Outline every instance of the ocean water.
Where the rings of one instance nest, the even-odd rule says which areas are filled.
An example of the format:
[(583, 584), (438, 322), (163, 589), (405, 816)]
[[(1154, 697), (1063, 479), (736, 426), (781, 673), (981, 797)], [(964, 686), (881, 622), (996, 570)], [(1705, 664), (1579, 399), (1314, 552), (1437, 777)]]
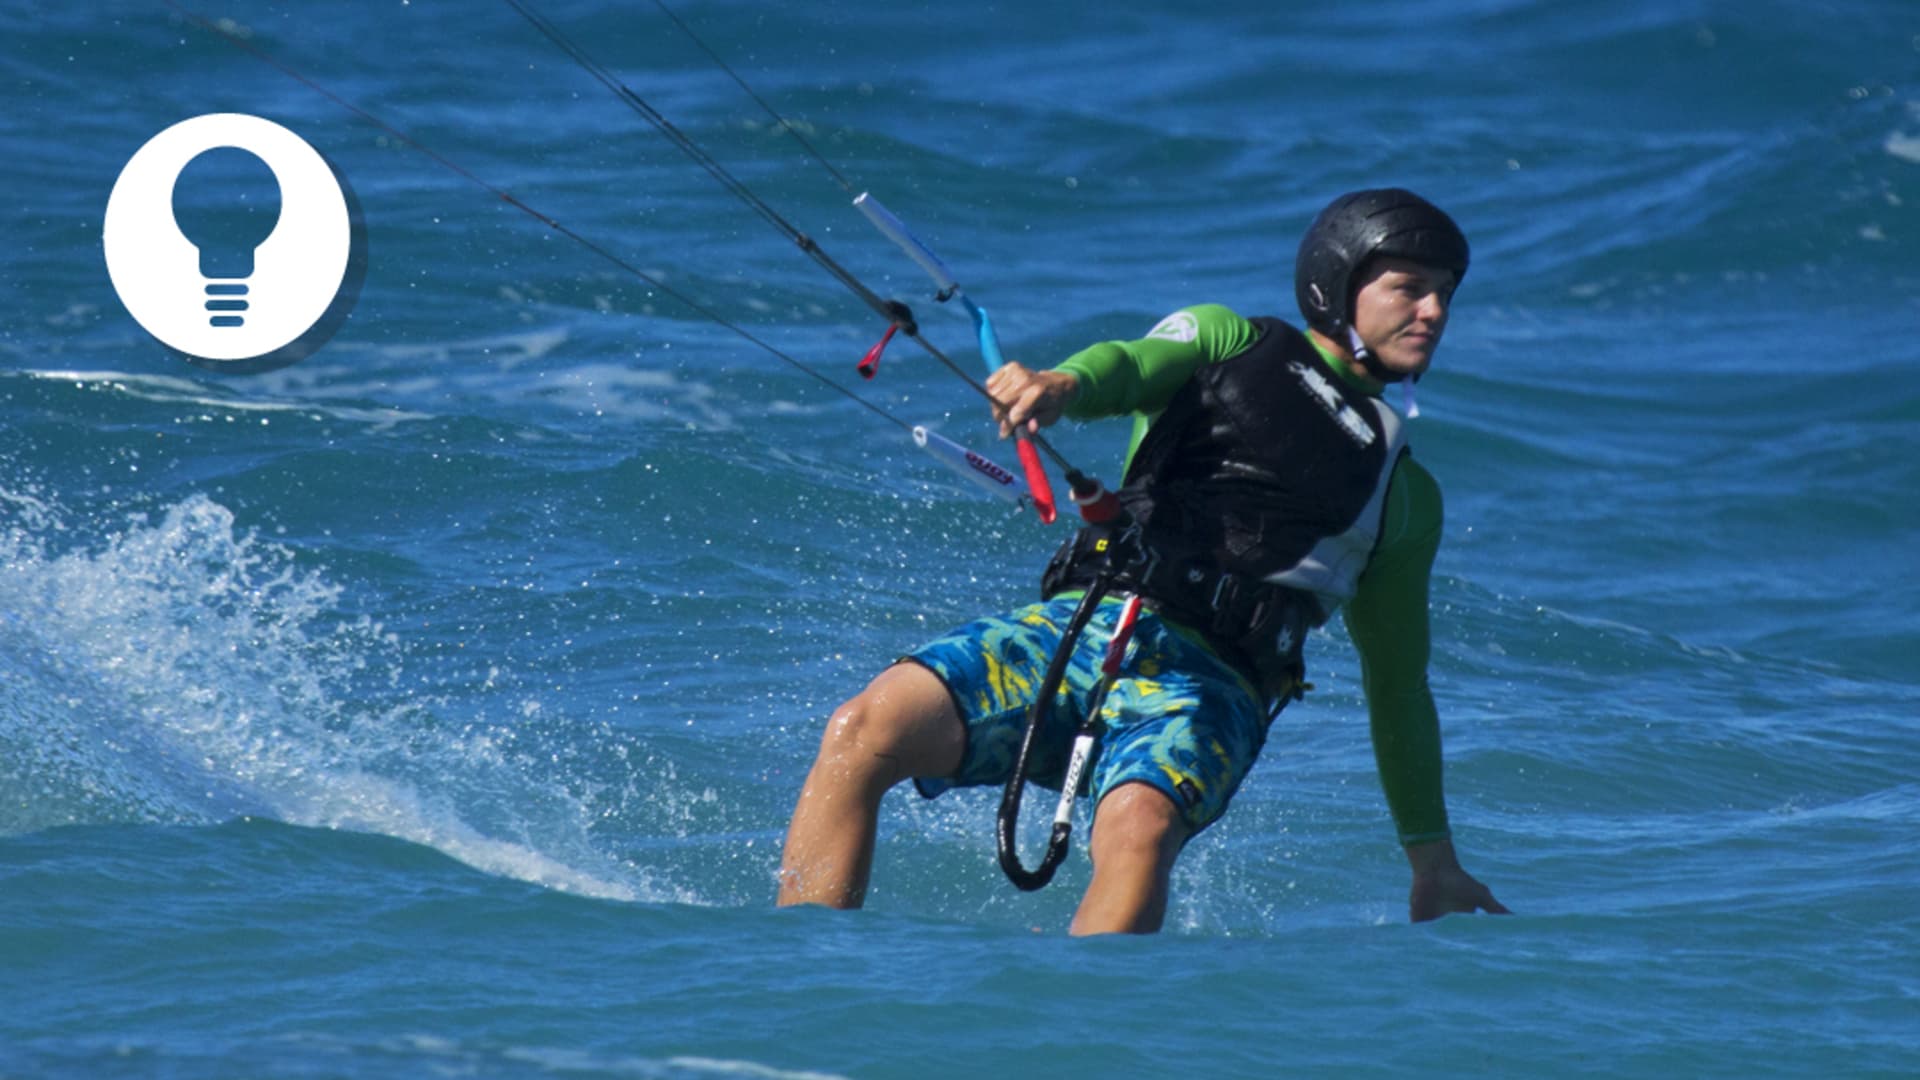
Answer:
[[(1449, 800), (1462, 858), (1518, 915), (1405, 923), (1406, 875), (1374, 776), (1352, 655), (1337, 624), (1310, 644), (1317, 692), (1285, 714), (1230, 814), (1182, 858), (1167, 932), (1149, 939), (1070, 940), (1063, 932), (1089, 867), (1078, 852), (1047, 891), (1017, 894), (992, 859), (993, 792), (888, 796), (868, 910), (846, 913), (771, 907), (783, 827), (827, 713), (894, 655), (957, 621), (1025, 599), (1060, 532), (975, 493), (872, 414), (161, 3), (0, 6), (0, 874), (0, 1075), (68, 1077), (1353, 1076), (1914, 1076), (1920, 1065), (1920, 260), (1920, 9), (1908, 0), (1731, 3), (1571, 0), (1369, 0), (1343, 5), (717, 3), (675, 9), (849, 176), (913, 223), (997, 318), (1010, 355), (1043, 364), (1199, 301), (1291, 317), (1291, 251), (1310, 214), (1340, 190), (1394, 182), (1429, 193), (1471, 232), (1476, 255), (1412, 431), (1449, 501), (1433, 601)], [(502, 3), (381, 0), (319, 6), (234, 0), (202, 9), (245, 41), (893, 414), (1011, 463), (969, 390), (904, 344), (867, 385), (852, 371), (880, 322)], [(269, 374), (227, 375), (182, 363), (132, 321), (107, 280), (100, 227), (114, 177), (142, 142), (181, 118), (250, 111), (296, 129), (348, 179), (365, 217), (367, 278), (353, 315), (314, 357)], [(876, 290), (913, 302), (928, 337), (971, 366), (968, 330), (816, 164), (653, 5), (568, 2), (539, 9)], [(1118, 423), (1055, 429), (1063, 453), (1112, 480), (1126, 435)]]

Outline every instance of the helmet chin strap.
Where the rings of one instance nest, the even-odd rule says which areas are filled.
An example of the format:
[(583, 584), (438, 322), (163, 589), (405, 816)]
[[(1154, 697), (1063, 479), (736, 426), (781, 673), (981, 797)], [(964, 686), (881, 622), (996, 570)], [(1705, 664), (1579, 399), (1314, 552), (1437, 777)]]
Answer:
[(1356, 362), (1372, 377), (1383, 384), (1400, 383), (1403, 400), (1402, 411), (1409, 419), (1420, 415), (1414, 392), (1414, 386), (1418, 379), (1418, 374), (1409, 379), (1404, 373), (1394, 372), (1386, 368), (1362, 339), (1356, 328), (1349, 324), (1346, 332)]
[(1362, 339), (1357, 330), (1350, 323), (1347, 332), (1350, 347), (1355, 360), (1372, 378), (1384, 384), (1400, 382), (1405, 376), (1385, 368), (1371, 349)]

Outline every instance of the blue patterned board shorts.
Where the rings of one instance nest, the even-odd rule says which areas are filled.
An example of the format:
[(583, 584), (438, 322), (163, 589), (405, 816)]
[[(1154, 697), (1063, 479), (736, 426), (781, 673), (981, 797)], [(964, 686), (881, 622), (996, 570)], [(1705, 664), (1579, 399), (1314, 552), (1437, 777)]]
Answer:
[[(1220, 817), (1263, 746), (1272, 715), (1247, 681), (1201, 644), (1169, 628), (1156, 614), (1143, 610), (1121, 675), (1101, 709), (1106, 730), (1099, 740), (1082, 790), (1098, 799), (1122, 783), (1145, 782), (1163, 793), (1178, 807), (1195, 835)], [(1080, 600), (1072, 595), (969, 623), (904, 657), (930, 669), (946, 683), (968, 732), (967, 745), (959, 770), (952, 777), (915, 779), (919, 792), (929, 799), (953, 787), (1004, 784), (1012, 774), (1032, 704), (1056, 647)], [(1099, 679), (1099, 664), (1123, 603), (1110, 597), (1097, 609), (1080, 638), (1029, 765), (1029, 780), (1059, 790), (1076, 729)]]

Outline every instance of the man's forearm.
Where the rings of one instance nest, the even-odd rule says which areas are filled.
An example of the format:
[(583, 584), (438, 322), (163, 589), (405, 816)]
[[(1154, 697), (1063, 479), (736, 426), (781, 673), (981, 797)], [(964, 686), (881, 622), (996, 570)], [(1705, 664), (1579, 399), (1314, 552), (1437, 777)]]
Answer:
[(1386, 700), (1370, 698), (1372, 741), (1382, 786), (1402, 844), (1410, 846), (1446, 839), (1450, 834), (1444, 795), (1440, 727), (1431, 695), (1422, 685), (1417, 692)]

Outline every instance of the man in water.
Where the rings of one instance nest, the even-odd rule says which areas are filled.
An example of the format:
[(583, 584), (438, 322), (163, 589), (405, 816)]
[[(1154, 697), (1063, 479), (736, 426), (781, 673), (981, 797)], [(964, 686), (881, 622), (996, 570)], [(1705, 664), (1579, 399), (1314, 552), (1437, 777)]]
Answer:
[[(1009, 364), (988, 380), (1004, 435), (1058, 421), (1133, 414), (1135, 430), (1120, 498), (1138, 529), (1124, 536), (1092, 526), (1061, 548), (1043, 578), (1045, 602), (966, 625), (904, 657), (833, 714), (789, 825), (778, 902), (860, 907), (869, 880), (880, 800), (888, 789), (908, 778), (929, 798), (952, 786), (1004, 784), (1012, 773), (1033, 695), (1085, 587), (1103, 568), (1121, 566), (1118, 586), (1147, 599), (1122, 676), (1101, 709), (1106, 726), (1088, 780), (1096, 808), (1089, 844), (1093, 875), (1071, 925), (1072, 933), (1153, 932), (1164, 922), (1172, 865), (1186, 841), (1219, 818), (1260, 751), (1273, 715), (1302, 693), (1304, 636), (1341, 607), (1360, 660), (1379, 775), (1412, 872), (1410, 918), (1506, 909), (1457, 861), (1444, 804), (1439, 723), (1427, 682), (1429, 577), (1442, 529), (1439, 485), (1407, 452), (1402, 418), (1379, 399), (1386, 384), (1416, 379), (1429, 367), (1469, 260), (1468, 240), (1446, 213), (1409, 191), (1388, 188), (1344, 194), (1318, 215), (1300, 245), (1294, 286), (1308, 330), (1206, 304), (1173, 313), (1139, 341), (1096, 344), (1046, 372)], [(1120, 602), (1107, 599), (1087, 626), (1032, 761), (1032, 779), (1057, 786)]]

